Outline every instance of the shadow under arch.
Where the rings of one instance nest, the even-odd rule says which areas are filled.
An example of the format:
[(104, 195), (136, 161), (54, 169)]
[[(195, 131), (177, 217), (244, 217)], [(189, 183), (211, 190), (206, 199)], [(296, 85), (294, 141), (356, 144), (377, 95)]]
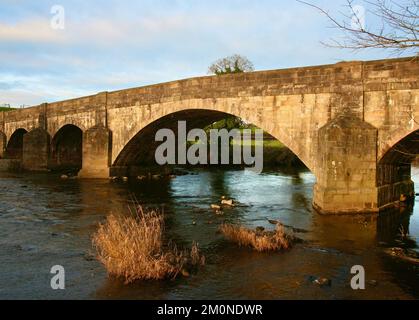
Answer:
[(27, 133), (27, 129), (19, 128), (12, 134), (7, 144), (6, 151), (6, 158), (13, 159), (22, 159), (23, 155), (23, 136)]
[[(169, 129), (173, 131), (177, 137), (178, 133), (178, 121), (186, 121), (186, 131), (197, 128), (202, 129), (216, 122), (231, 116), (238, 117), (230, 113), (215, 110), (205, 109), (189, 109), (171, 113), (152, 122), (136, 133), (132, 139), (128, 142), (117, 156), (112, 166), (111, 173), (128, 172), (127, 175), (135, 175), (130, 168), (134, 166), (155, 164), (155, 150), (162, 143), (155, 141), (156, 132), (161, 129)], [(280, 138), (276, 137), (272, 132), (265, 132), (277, 140), (283, 142)], [(263, 127), (262, 129), (266, 131)]]
[(414, 197), (414, 184), (411, 178), (411, 165), (419, 153), (419, 129), (409, 134), (402, 139), (390, 148), (378, 162), (377, 171), (377, 177), (378, 197), (379, 207), (383, 207), (392, 204), (401, 200), (401, 197)]
[(72, 124), (68, 124), (59, 129), (52, 139), (51, 146), (51, 154), (49, 166), (52, 170), (74, 170), (79, 171), (82, 167), (82, 151), (83, 131), (78, 127)]

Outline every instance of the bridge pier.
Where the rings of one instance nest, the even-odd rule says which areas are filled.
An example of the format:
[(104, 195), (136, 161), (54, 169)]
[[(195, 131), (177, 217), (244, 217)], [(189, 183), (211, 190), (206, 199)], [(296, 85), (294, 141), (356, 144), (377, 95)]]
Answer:
[(37, 128), (27, 133), (23, 137), (23, 145), (22, 164), (22, 168), (26, 170), (33, 171), (46, 171), (48, 168), (48, 164), (50, 152), (50, 137), (49, 133), (45, 130), (41, 128)]
[(339, 116), (319, 130), (318, 141), (319, 150), (317, 158), (317, 183), (314, 189), (314, 206), (320, 213), (331, 214), (366, 213), (375, 213), (379, 212), (378, 197), (378, 189), (376, 184), (377, 170), (377, 129), (371, 125), (363, 121), (356, 116), (347, 114)]
[(111, 141), (112, 137), (111, 131), (101, 124), (97, 126), (93, 127), (84, 132), (83, 137), (83, 152), (82, 168), (79, 173), (79, 177), (84, 178), (109, 178), (110, 174), (111, 149), (112, 143)]
[(3, 159), (5, 157), (5, 153), (7, 144), (7, 140), (6, 135), (2, 132), (0, 130), (0, 159)]

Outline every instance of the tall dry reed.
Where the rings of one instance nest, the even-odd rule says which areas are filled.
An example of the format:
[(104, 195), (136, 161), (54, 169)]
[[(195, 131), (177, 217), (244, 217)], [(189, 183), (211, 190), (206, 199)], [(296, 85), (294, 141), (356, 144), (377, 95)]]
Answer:
[(100, 224), (98, 230), (93, 237), (93, 244), (97, 251), (98, 255), (98, 259), (106, 268), (109, 274), (123, 278), (127, 284), (139, 280), (158, 280), (175, 277), (182, 272), (184, 268), (203, 263), (204, 259), (200, 254), (196, 243), (193, 244), (191, 252), (178, 250), (176, 246), (172, 244), (165, 245), (163, 237), (164, 229), (164, 218), (163, 214), (156, 211), (144, 211), (139, 205), (134, 213), (127, 217), (119, 215), (110, 215), (104, 223)]
[(227, 224), (225, 224), (220, 227), (220, 229), (223, 235), (229, 240), (241, 246), (251, 247), (255, 250), (261, 252), (283, 250), (289, 249), (292, 245), (292, 241), (293, 237), (285, 231), (285, 228), (281, 225), (277, 225), (275, 231), (271, 232), (251, 230), (246, 228), (242, 226), (238, 226)]

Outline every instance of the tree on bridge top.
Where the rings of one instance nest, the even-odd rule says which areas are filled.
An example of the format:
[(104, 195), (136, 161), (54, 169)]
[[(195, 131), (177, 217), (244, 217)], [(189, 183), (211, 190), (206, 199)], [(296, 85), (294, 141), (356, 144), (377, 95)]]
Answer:
[(209, 68), (209, 74), (221, 75), (228, 74), (240, 73), (254, 71), (254, 67), (251, 61), (245, 57), (240, 55), (235, 55), (231, 56), (220, 59), (213, 63)]
[[(333, 39), (322, 44), (330, 47), (345, 48), (356, 50), (370, 48), (390, 49), (398, 53), (413, 52), (419, 56), (419, 0), (364, 0), (365, 7), (358, 4), (354, 5), (354, 0), (346, 0), (346, 13), (342, 12), (340, 17), (335, 16), (324, 8), (302, 0), (297, 1), (315, 8), (328, 18), (333, 27), (343, 32), (343, 39)], [(376, 28), (370, 27), (369, 23), (370, 19), (379, 21)], [(367, 13), (370, 18), (367, 20)]]

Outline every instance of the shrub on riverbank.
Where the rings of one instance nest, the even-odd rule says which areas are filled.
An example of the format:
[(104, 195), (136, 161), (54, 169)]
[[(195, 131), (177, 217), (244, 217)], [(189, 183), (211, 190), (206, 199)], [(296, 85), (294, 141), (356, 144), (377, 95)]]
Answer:
[(98, 230), (93, 237), (93, 244), (97, 251), (99, 260), (106, 268), (109, 274), (115, 276), (123, 278), (127, 284), (139, 280), (160, 280), (168, 278), (174, 278), (181, 274), (187, 274), (186, 268), (195, 267), (204, 263), (204, 259), (199, 252), (198, 245), (194, 243), (191, 252), (178, 250), (175, 245), (165, 245), (163, 237), (164, 227), (164, 215), (155, 211), (150, 211), (144, 212), (140, 206), (132, 216), (127, 217), (121, 216), (111, 215), (107, 218), (106, 222), (100, 225)]
[(220, 227), (220, 229), (223, 235), (229, 240), (241, 246), (251, 247), (255, 250), (261, 252), (282, 250), (286, 250), (290, 248), (292, 244), (292, 236), (286, 232), (285, 228), (281, 225), (277, 225), (275, 231), (272, 232), (255, 230), (248, 229), (242, 226), (236, 226), (228, 224), (225, 224)]

